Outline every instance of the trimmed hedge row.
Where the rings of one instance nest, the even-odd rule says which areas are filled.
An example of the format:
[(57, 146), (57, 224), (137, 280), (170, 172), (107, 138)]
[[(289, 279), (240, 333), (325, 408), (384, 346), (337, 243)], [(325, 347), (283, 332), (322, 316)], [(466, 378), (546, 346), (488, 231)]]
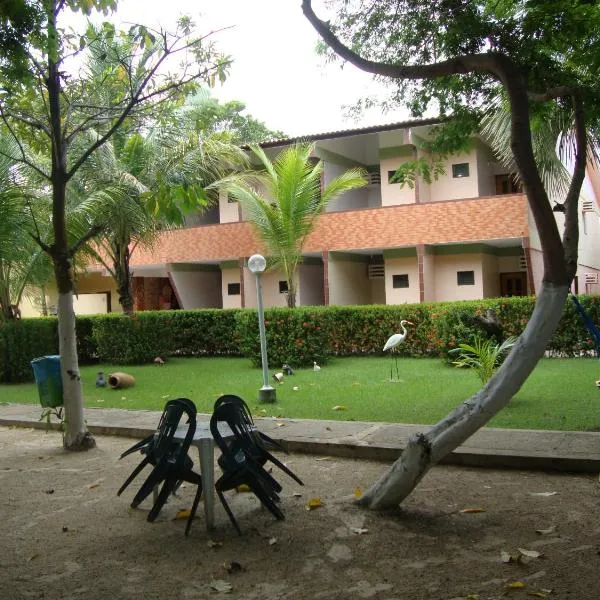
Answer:
[[(520, 335), (533, 312), (534, 298), (525, 297), (424, 304), (384, 306), (345, 306), (285, 308), (268, 309), (265, 314), (269, 364), (277, 369), (285, 362), (295, 367), (311, 365), (313, 361), (323, 364), (330, 356), (379, 355), (387, 338), (400, 330), (400, 319), (414, 322), (406, 339), (397, 349), (398, 355), (417, 357), (437, 356), (448, 357), (448, 352), (461, 343), (471, 343), (480, 330), (473, 316), (483, 315), (488, 308), (494, 309), (503, 325), (505, 337)], [(256, 310), (233, 310), (208, 309), (188, 311), (158, 311), (138, 312), (132, 319), (119, 314), (77, 317), (79, 360), (83, 364), (99, 361), (120, 364), (140, 364), (153, 361), (156, 356), (210, 356), (225, 355), (249, 357), (255, 365), (260, 365), (260, 348)], [(39, 356), (58, 353), (57, 318), (22, 319), (0, 324), (0, 383), (12, 383), (32, 380), (31, 359)], [(595, 348), (593, 341), (573, 303), (568, 300), (558, 329), (546, 349), (551, 356), (588, 356)], [(600, 296), (581, 296), (579, 300), (594, 323), (600, 323)]]

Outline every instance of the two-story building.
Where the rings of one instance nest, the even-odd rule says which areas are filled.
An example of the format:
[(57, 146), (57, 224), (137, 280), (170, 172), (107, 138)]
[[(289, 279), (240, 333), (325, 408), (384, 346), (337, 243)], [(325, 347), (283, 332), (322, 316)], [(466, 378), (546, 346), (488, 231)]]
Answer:
[[(422, 155), (418, 139), (426, 138), (435, 120), (422, 120), (266, 142), (262, 146), (271, 157), (295, 141), (312, 141), (315, 157), (324, 161), (323, 183), (350, 167), (360, 166), (370, 174), (368, 186), (348, 192), (329, 204), (306, 242), (297, 295), (297, 305), (395, 304), (533, 294), (541, 285), (542, 259), (539, 237), (525, 197), (482, 140), (473, 138), (471, 151), (446, 159), (443, 174), (429, 184), (418, 178), (413, 188), (390, 182), (391, 176), (403, 162)], [(240, 206), (222, 194), (217, 205), (204, 213), (190, 216), (184, 228), (164, 233), (152, 250), (135, 249), (132, 260), (136, 309), (183, 308), (227, 308), (256, 306), (255, 282), (245, 263), (250, 255), (263, 250)], [(579, 293), (599, 293), (598, 276), (600, 272), (599, 221), (600, 182), (597, 173), (590, 173), (580, 200), (580, 249), (576, 286)], [(91, 265), (86, 275), (79, 278), (76, 310), (83, 312), (120, 311), (114, 283), (101, 266)], [(281, 273), (268, 272), (262, 276), (265, 306), (285, 306), (286, 283)], [(565, 215), (555, 212), (560, 227)]]

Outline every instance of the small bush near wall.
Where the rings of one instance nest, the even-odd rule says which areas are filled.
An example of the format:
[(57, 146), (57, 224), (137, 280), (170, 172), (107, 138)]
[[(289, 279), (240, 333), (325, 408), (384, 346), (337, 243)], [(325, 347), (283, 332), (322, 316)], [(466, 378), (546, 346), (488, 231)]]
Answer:
[(0, 383), (15, 383), (33, 380), (33, 373), (30, 361), (35, 357), (58, 354), (57, 318), (38, 318), (36, 319), (22, 319), (6, 322), (0, 324)]
[[(265, 325), (269, 366), (273, 369), (280, 369), (283, 364), (287, 363), (294, 367), (309, 366), (316, 362), (320, 364), (325, 363), (329, 355), (329, 323), (327, 314), (330, 309), (323, 307), (301, 307), (293, 309), (284, 308), (278, 309), (269, 309), (265, 311)], [(255, 366), (261, 366), (261, 357), (257, 310), (243, 310), (236, 314), (237, 330), (242, 355), (250, 358)]]

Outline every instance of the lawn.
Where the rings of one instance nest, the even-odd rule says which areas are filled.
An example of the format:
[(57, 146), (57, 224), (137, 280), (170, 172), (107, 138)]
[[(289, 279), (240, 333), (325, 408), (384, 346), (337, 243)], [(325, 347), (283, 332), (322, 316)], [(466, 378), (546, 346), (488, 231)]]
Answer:
[[(435, 359), (399, 359), (400, 382), (390, 382), (390, 358), (354, 357), (334, 359), (317, 372), (312, 369), (300, 369), (281, 384), (272, 383), (277, 390), (277, 404), (257, 405), (257, 392), (262, 383), (262, 371), (252, 367), (247, 359), (225, 358), (173, 358), (161, 367), (155, 365), (126, 367), (110, 365), (82, 367), (86, 407), (93, 407), (161, 410), (166, 399), (181, 396), (193, 399), (200, 412), (211, 412), (215, 398), (224, 393), (238, 394), (248, 401), (255, 415), (278, 416), (298, 418), (378, 421), (433, 424), (479, 388), (479, 381), (472, 371), (450, 367)], [(600, 365), (595, 359), (544, 359), (538, 366), (517, 396), (490, 424), (495, 427), (576, 430), (600, 430), (600, 392), (595, 385), (595, 380), (600, 378)], [(37, 391), (34, 384), (0, 385), (0, 402), (38, 403)], [(135, 387), (122, 390), (95, 387), (95, 376), (100, 369), (106, 374), (117, 371), (124, 371), (136, 377)], [(332, 410), (340, 405), (346, 410)]]

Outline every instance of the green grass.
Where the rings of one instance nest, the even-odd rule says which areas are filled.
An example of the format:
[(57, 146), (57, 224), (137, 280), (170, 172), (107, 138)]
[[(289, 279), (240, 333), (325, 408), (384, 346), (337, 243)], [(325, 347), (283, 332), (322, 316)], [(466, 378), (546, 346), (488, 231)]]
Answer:
[[(280, 385), (270, 382), (277, 390), (277, 404), (259, 406), (255, 398), (262, 383), (262, 371), (251, 367), (247, 359), (219, 358), (171, 359), (162, 368), (153, 365), (128, 367), (109, 365), (82, 367), (86, 407), (93, 407), (161, 410), (166, 399), (181, 396), (193, 399), (201, 412), (211, 412), (215, 398), (224, 393), (238, 394), (248, 401), (255, 415), (278, 416), (297, 418), (378, 421), (410, 423), (434, 423), (480, 388), (475, 372), (447, 366), (437, 359), (399, 359), (400, 382), (389, 382), (390, 358), (355, 357), (332, 360), (317, 373), (311, 369), (299, 370)], [(600, 430), (600, 391), (595, 386), (595, 380), (600, 378), (600, 365), (596, 359), (546, 359), (541, 362), (519, 393), (489, 425), (497, 427), (572, 430)], [(37, 391), (34, 384), (0, 385), (0, 402), (38, 403)], [(95, 387), (95, 376), (100, 369), (106, 373), (124, 371), (136, 377), (135, 387), (122, 390)], [(333, 406), (343, 405), (347, 410), (334, 411)]]

